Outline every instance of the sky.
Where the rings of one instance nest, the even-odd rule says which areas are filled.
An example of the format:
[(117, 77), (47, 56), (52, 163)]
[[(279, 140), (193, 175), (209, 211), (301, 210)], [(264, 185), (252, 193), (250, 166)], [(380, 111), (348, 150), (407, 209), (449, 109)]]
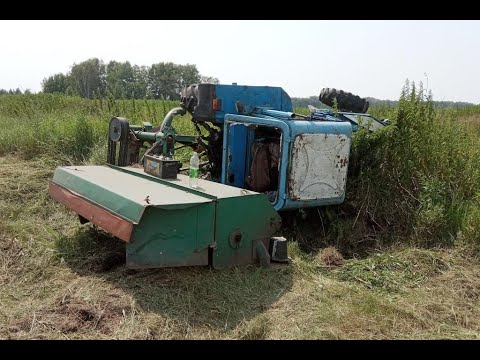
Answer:
[(14, 21), (0, 20), (0, 89), (20, 88), (40, 92), (42, 79), (59, 72), (68, 73), (72, 64), (96, 57), (105, 61), (128, 61), (132, 64), (145, 65), (161, 62), (173, 62), (179, 64), (195, 64), (201, 74), (216, 77), (225, 84), (281, 86), (293, 97), (305, 97), (319, 94), (323, 87), (338, 88), (364, 97), (397, 100), (406, 79), (421, 83), (432, 91), (434, 100), (465, 101), (480, 104), (480, 21), (398, 21), (359, 21), (355, 20), (341, 21), (276, 21), (272, 20), (230, 21), (209, 20), (195, 21), (162, 20), (108, 21), (103, 20), (87, 21), (72, 20)]

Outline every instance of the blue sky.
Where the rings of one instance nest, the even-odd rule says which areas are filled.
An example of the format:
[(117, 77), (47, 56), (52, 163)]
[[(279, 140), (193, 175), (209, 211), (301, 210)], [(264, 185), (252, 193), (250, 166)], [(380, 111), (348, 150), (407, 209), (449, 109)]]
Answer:
[(169, 61), (181, 64), (195, 64), (202, 74), (218, 77), (222, 83), (281, 86), (292, 96), (299, 97), (317, 95), (322, 87), (335, 87), (363, 96), (370, 96), (382, 99), (397, 99), (405, 80), (421, 81), (431, 89), (435, 100), (467, 101), (480, 104), (480, 21), (245, 21), (19, 21), (2, 21), (0, 23), (1, 44), (0, 67), (0, 88), (19, 88), (40, 91), (42, 78), (58, 72), (67, 72), (73, 63), (96, 57), (105, 60), (129, 61), (133, 64), (144, 65)]

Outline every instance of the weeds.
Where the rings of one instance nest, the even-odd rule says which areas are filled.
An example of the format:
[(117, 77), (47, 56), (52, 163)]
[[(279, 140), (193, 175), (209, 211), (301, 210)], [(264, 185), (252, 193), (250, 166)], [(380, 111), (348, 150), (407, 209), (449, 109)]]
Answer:
[[(423, 89), (407, 83), (404, 89), (390, 126), (373, 134), (361, 130), (354, 135), (347, 187), (347, 202), (337, 209), (337, 214), (347, 211), (352, 215), (345, 217), (339, 216), (332, 235), (345, 237), (362, 231), (364, 237), (372, 236), (383, 241), (404, 238), (418, 245), (452, 245), (461, 237), (468, 237), (477, 247), (480, 227), (480, 217), (476, 216), (480, 208), (479, 196), (480, 190), (480, 138), (444, 111), (435, 111), (430, 95), (425, 95)], [(351, 220), (354, 213), (356, 221), (354, 227)]]
[[(111, 98), (92, 100), (56, 94), (37, 94), (35, 95), (7, 95), (0, 97), (0, 155), (11, 153), (17, 153), (25, 158), (44, 156), (66, 159), (73, 162), (90, 161), (92, 154), (94, 155), (93, 161), (97, 163), (105, 161), (106, 155), (100, 156), (99, 151), (104, 149), (106, 145), (109, 120), (114, 116), (126, 117), (133, 124), (140, 124), (144, 122), (149, 122), (157, 126), (169, 110), (178, 104), (173, 101), (163, 100), (159, 101), (151, 100), (115, 100)], [(194, 128), (188, 115), (175, 120), (175, 126), (179, 132), (187, 134), (194, 134)]]

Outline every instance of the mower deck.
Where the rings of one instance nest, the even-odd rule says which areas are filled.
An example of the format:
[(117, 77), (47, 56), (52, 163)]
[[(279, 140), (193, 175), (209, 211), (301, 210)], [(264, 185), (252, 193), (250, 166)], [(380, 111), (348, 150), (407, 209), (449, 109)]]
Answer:
[(51, 196), (84, 218), (126, 242), (127, 268), (143, 268), (200, 265), (211, 265), (216, 268), (268, 261), (268, 246), (271, 235), (280, 227), (280, 217), (273, 209), (265, 195), (242, 189), (205, 180), (199, 179), (199, 189), (189, 188), (188, 177), (180, 174), (176, 180), (160, 179), (145, 173), (141, 168), (119, 167), (111, 166), (73, 166), (57, 168), (48, 188)]

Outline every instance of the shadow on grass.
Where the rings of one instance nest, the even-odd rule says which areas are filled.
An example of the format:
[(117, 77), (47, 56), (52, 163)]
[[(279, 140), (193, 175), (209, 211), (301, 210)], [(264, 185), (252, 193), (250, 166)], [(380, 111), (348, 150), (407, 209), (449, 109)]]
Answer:
[(161, 314), (190, 326), (195, 325), (206, 326), (225, 331), (235, 328), (240, 322), (248, 320), (265, 310), (292, 287), (293, 270), (288, 266), (275, 266), (265, 269), (254, 265), (221, 270), (214, 270), (207, 267), (187, 267), (139, 270), (130, 270), (125, 268), (125, 246), (122, 242), (107, 234), (90, 226), (86, 226), (78, 229), (75, 235), (58, 239), (56, 244), (59, 255), (72, 270), (81, 275), (98, 276), (134, 296), (143, 311)]

